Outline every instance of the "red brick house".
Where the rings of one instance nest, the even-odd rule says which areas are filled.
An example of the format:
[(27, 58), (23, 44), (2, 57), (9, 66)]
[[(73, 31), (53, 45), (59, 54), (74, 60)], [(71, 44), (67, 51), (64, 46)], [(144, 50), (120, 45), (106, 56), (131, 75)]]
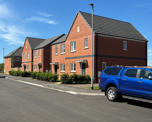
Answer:
[(4, 72), (5, 74), (9, 74), (9, 71), (14, 70), (19, 70), (21, 68), (22, 60), (22, 49), (24, 48), (20, 47), (16, 49), (11, 52), (6, 56), (4, 58)]
[[(33, 71), (33, 52), (34, 48), (44, 41), (45, 39), (34, 38), (30, 37), (26, 37), (22, 53), (22, 71)], [(42, 53), (40, 49), (40, 55)]]
[[(106, 66), (113, 65), (133, 65), (146, 66), (147, 64), (147, 41), (130, 23), (112, 19), (100, 16), (94, 15), (94, 28), (93, 33), (94, 31), (93, 40), (93, 68), (94, 70), (93, 75), (95, 80), (97, 80), (97, 76), (100, 71)], [(91, 44), (92, 39), (91, 16), (91, 14), (83, 12), (78, 12), (74, 21), (70, 29), (65, 42), (62, 44), (65, 44), (65, 51), (64, 55), (55, 55), (55, 48), (58, 48), (62, 45), (60, 44), (52, 46), (52, 58), (54, 63), (55, 61), (57, 65), (59, 70), (58, 72), (60, 75), (63, 71), (64, 68), (64, 73), (73, 74), (73, 73), (82, 74), (87, 74), (91, 75), (91, 52), (92, 42)]]
[(51, 44), (55, 42), (64, 36), (66, 34), (63, 34), (56, 36), (45, 40), (36, 46), (33, 51), (33, 71), (39, 72), (37, 71), (44, 72), (51, 72), (51, 64), (50, 64), (52, 57)]
[(97, 81), (98, 72), (100, 72), (105, 66), (116, 65), (126, 65), (147, 66), (147, 40), (136, 30), (134, 26), (127, 22), (125, 22), (100, 16), (94, 15), (94, 24), (93, 35), (92, 35), (91, 20), (92, 15), (88, 13), (82, 12), (80, 10), (77, 14), (67, 35), (64, 34), (47, 39), (43, 39), (27, 37), (24, 44), (22, 55), (22, 70), (31, 71), (51, 72), (59, 74), (59, 76), (64, 73), (73, 74), (73, 73), (82, 74), (87, 74), (91, 76), (92, 62), (91, 58), (92, 56), (92, 36), (93, 36), (93, 72), (94, 80)]
[(50, 63), (52, 67), (51, 68), (51, 72), (53, 73), (57, 73), (59, 76), (64, 73), (68, 73), (65, 71), (65, 66), (68, 62), (65, 61), (66, 54), (69, 52), (66, 52), (65, 48), (66, 49), (65, 45), (66, 47), (65, 43), (67, 36), (68, 35), (63, 35), (62, 37), (52, 43), (51, 44), (51, 58)]

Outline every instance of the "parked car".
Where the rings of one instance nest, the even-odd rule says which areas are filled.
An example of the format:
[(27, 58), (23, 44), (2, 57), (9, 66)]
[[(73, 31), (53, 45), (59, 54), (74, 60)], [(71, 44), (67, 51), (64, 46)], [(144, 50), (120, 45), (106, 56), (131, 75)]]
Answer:
[(108, 100), (111, 101), (116, 101), (124, 95), (128, 96), (141, 98), (148, 99), (152, 99), (152, 69), (148, 68), (132, 67), (111, 66), (110, 66), (108, 67), (107, 67), (101, 72), (100, 77), (100, 81), (99, 86), (103, 92), (104, 90), (105, 92), (105, 94)]

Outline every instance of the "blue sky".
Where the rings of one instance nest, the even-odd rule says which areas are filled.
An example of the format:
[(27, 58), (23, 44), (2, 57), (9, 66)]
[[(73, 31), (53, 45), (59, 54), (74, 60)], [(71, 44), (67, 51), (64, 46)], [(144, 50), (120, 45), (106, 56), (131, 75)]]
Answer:
[(42, 38), (49, 38), (56, 35), (64, 33), (68, 33), (70, 27), (76, 15), (79, 10), (91, 13), (91, 9), (88, 4), (92, 1), (95, 5), (95, 14), (111, 18), (129, 22), (133, 24), (149, 41), (148, 44), (148, 64), (152, 66), (152, 22), (151, 24), (152, 18), (152, 0), (0, 0), (0, 63), (3, 62), (3, 48), (5, 48), (5, 55), (14, 49), (18, 47), (23, 45), (26, 36)]

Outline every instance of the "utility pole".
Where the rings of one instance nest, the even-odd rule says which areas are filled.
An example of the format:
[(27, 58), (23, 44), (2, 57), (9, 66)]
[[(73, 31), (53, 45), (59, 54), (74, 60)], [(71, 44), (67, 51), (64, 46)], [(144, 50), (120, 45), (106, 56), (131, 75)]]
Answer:
[(5, 52), (5, 48), (3, 48), (3, 64), (4, 62), (4, 58)]
[(94, 4), (92, 3), (88, 4), (92, 7), (92, 63), (91, 76), (91, 89), (93, 90), (94, 89), (93, 80), (93, 45), (94, 33), (93, 31), (94, 27), (93, 29), (94, 19), (93, 21), (94, 17), (93, 19), (94, 15)]

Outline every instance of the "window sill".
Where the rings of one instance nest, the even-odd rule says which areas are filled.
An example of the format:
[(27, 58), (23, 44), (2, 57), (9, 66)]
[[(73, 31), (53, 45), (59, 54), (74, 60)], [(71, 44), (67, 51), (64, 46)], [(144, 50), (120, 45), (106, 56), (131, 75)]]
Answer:
[(61, 71), (61, 73), (64, 73), (66, 71)]
[(77, 71), (72, 71), (70, 72), (75, 73)]
[(59, 54), (61, 54), (61, 55), (65, 54), (65, 52)]
[(123, 49), (123, 51), (129, 51), (127, 49)]
[(87, 47), (83, 48), (86, 49), (90, 49)]
[(77, 51), (75, 50), (73, 51), (70, 52), (73, 53)]

